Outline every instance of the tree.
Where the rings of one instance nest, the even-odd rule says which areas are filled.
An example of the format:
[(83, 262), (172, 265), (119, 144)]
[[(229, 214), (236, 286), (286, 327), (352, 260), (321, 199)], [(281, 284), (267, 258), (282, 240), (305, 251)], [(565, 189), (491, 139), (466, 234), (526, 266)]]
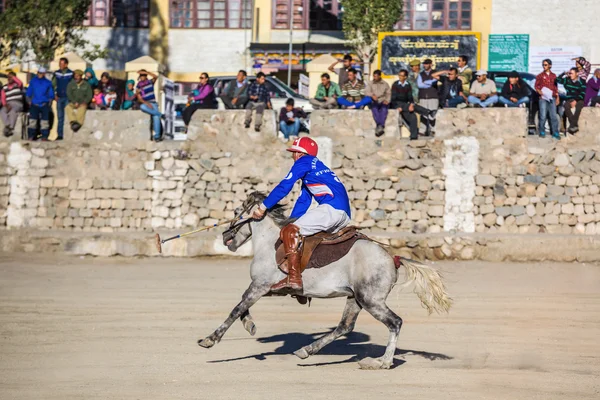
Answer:
[(343, 30), (346, 38), (357, 53), (361, 60), (366, 63), (365, 68), (365, 74), (368, 75), (370, 62), (372, 63), (377, 52), (379, 32), (388, 32), (393, 30), (396, 23), (401, 20), (403, 8), (403, 0), (342, 0), (343, 14), (342, 18), (343, 26)]
[(3, 59), (7, 50), (14, 59), (27, 60), (33, 58), (40, 64), (48, 64), (55, 56), (56, 51), (61, 49), (65, 51), (82, 51), (84, 58), (92, 59), (107, 55), (98, 45), (92, 45), (83, 37), (86, 29), (83, 25), (92, 0), (20, 0), (18, 1), (10, 1), (5, 11), (0, 16), (1, 35), (0, 40)]

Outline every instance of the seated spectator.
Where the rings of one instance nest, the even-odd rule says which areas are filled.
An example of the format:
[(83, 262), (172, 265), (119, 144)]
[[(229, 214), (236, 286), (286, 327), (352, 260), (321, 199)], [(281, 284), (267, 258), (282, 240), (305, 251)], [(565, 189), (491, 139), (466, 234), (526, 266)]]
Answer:
[(126, 88), (125, 92), (123, 96), (123, 100), (121, 108), (123, 110), (127, 110), (134, 109), (137, 104), (136, 102), (135, 81), (133, 80), (128, 80), (126, 83)]
[(16, 75), (13, 71), (9, 71), (7, 83), (0, 89), (1, 102), (0, 117), (5, 125), (3, 134), (7, 137), (12, 136), (14, 132), (14, 128), (20, 112), (22, 112), (24, 108), (23, 85)]
[(294, 108), (294, 99), (290, 98), (286, 101), (286, 106), (281, 108), (280, 113), (279, 119), (280, 129), (283, 134), (285, 139), (288, 140), (294, 137), (299, 135), (300, 123), (300, 118), (306, 118), (307, 114), (300, 108)]
[(312, 105), (315, 110), (322, 109), (333, 109), (338, 108), (337, 99), (343, 95), (338, 84), (331, 81), (329, 73), (323, 73), (321, 76), (321, 82), (318, 86), (315, 98), (309, 100), (310, 104)]
[(499, 102), (507, 107), (519, 107), (526, 108), (526, 107), (530, 100), (528, 96), (529, 94), (529, 90), (526, 83), (522, 81), (517, 71), (512, 71), (509, 75), (508, 79), (505, 83), (501, 92)]
[(466, 97), (470, 95), (470, 89), (473, 73), (472, 69), (468, 65), (469, 57), (465, 55), (461, 55), (458, 59), (458, 78), (462, 81), (463, 87), (463, 93)]
[(487, 71), (483, 70), (479, 70), (476, 74), (477, 81), (471, 85), (470, 94), (468, 100), (471, 105), (476, 107), (485, 108), (495, 105), (498, 101), (497, 90), (495, 82), (487, 78)]
[(576, 68), (578, 75), (578, 77), (584, 81), (585, 82), (587, 81), (591, 71), (591, 63), (588, 61), (583, 57), (573, 58), (572, 60), (576, 61)]
[(389, 105), (391, 98), (391, 90), (389, 84), (381, 79), (381, 70), (375, 70), (373, 73), (373, 79), (366, 89), (366, 95), (371, 98), (371, 109), (376, 125), (375, 135), (378, 137), (384, 134), (385, 124), (387, 118)]
[(92, 90), (90, 85), (87, 81), (83, 80), (83, 71), (79, 70), (74, 70), (74, 79), (70, 81), (67, 87), (67, 97), (69, 102), (66, 108), (66, 113), (69, 120), (71, 129), (76, 132), (83, 126), (88, 105), (92, 99)]
[(372, 103), (371, 97), (365, 97), (365, 83), (357, 78), (357, 73), (355, 69), (351, 68), (348, 72), (348, 76), (349, 80), (342, 87), (342, 96), (337, 99), (339, 105), (348, 109), (359, 109)]
[[(557, 82), (563, 85), (567, 93), (566, 98), (563, 104), (565, 114), (569, 122), (568, 132), (573, 134), (579, 131), (578, 124), (581, 111), (584, 105), (584, 101), (586, 89), (586, 84), (584, 80), (579, 77), (579, 72), (577, 68), (573, 68), (568, 72), (568, 78), (564, 72), (557, 78)], [(575, 108), (575, 113), (572, 112), (571, 108)]]
[(91, 87), (93, 89), (97, 86), (99, 82), (95, 74), (94, 70), (90, 67), (89, 67), (85, 69), (84, 81), (85, 79)]
[(103, 74), (102, 72), (101, 78), (97, 85), (101, 90), (103, 94), (107, 94), (108, 92), (108, 87), (111, 86), (115, 86), (113, 81), (109, 73), (108, 72), (104, 72)]
[(107, 95), (106, 93), (104, 97), (104, 101), (106, 108), (104, 109), (113, 110), (117, 109), (117, 97), (116, 90), (114, 86), (108, 86), (107, 91)]
[(394, 82), (391, 88), (391, 108), (398, 111), (409, 126), (411, 140), (418, 140), (419, 126), (415, 111), (426, 117), (435, 116), (438, 110), (429, 110), (419, 105), (415, 104), (415, 100), (413, 96), (413, 90), (411, 84), (407, 81), (409, 74), (407, 70), (400, 70), (398, 77), (398, 81)]
[(440, 100), (443, 106), (447, 108), (465, 108), (467, 105), (467, 98), (463, 91), (463, 82), (459, 77), (459, 73), (458, 69), (453, 67), (448, 71), (448, 75), (442, 82), (442, 87), (440, 93)]
[[(161, 133), (162, 129), (161, 119), (163, 116), (159, 109), (154, 92), (154, 85), (158, 77), (153, 73), (143, 69), (138, 71), (139, 77), (137, 87), (137, 96), (140, 103), (141, 103), (140, 110), (145, 113), (151, 115), (154, 135), (153, 137), (154, 141), (158, 142), (162, 141), (162, 137)], [(147, 79), (149, 74), (153, 79)]]
[(590, 106), (594, 107), (595, 106), (600, 107), (600, 69), (596, 69), (592, 78), (587, 82), (584, 103), (585, 106)]
[(270, 98), (270, 95), (265, 85), (266, 77), (263, 72), (258, 72), (255, 82), (251, 84), (248, 90), (249, 100), (246, 106), (246, 115), (244, 123), (245, 128), (249, 128), (252, 120), (252, 111), (256, 109), (255, 131), (259, 133), (262, 123), (263, 115), (265, 108), (272, 109)]
[(90, 109), (97, 110), (104, 110), (106, 105), (105, 102), (104, 95), (102, 92), (100, 87), (97, 87), (93, 89), (93, 95), (90, 107)]
[(196, 88), (188, 95), (188, 101), (190, 105), (183, 110), (183, 120), (186, 126), (188, 126), (195, 111), (199, 109), (217, 109), (216, 97), (213, 86), (209, 84), (209, 75), (206, 73), (202, 73), (200, 77), (200, 82)]
[(246, 71), (240, 70), (237, 75), (236, 79), (229, 82), (222, 92), (220, 96), (224, 104), (227, 109), (244, 109), (248, 101), (248, 90), (249, 84), (248, 84)]

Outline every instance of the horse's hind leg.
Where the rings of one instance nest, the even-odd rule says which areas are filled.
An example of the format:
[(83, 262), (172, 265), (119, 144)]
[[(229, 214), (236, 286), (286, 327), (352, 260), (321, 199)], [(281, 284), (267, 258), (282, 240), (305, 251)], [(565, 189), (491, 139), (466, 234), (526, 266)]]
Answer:
[(213, 346), (220, 341), (222, 337), (232, 324), (246, 312), (253, 305), (262, 297), (270, 291), (270, 284), (264, 285), (258, 285), (253, 282), (245, 292), (242, 297), (242, 301), (233, 309), (228, 317), (212, 334), (205, 338), (198, 341), (198, 345), (202, 347), (209, 348)]
[(372, 298), (361, 297), (359, 300), (361, 305), (376, 319), (386, 325), (390, 331), (388, 343), (384, 355), (378, 359), (366, 358), (360, 361), (359, 365), (361, 369), (389, 369), (392, 365), (398, 337), (402, 324), (402, 319), (391, 310), (385, 303), (385, 299), (381, 300), (372, 299)]
[(304, 359), (319, 352), (323, 347), (329, 344), (341, 336), (347, 334), (353, 330), (357, 318), (361, 310), (361, 306), (357, 303), (355, 299), (348, 297), (341, 321), (335, 329), (335, 330), (325, 335), (314, 342), (297, 350), (294, 354), (300, 358)]
[(252, 336), (254, 336), (256, 332), (256, 327), (252, 318), (249, 312), (249, 310), (246, 310), (240, 317), (240, 319), (246, 331)]

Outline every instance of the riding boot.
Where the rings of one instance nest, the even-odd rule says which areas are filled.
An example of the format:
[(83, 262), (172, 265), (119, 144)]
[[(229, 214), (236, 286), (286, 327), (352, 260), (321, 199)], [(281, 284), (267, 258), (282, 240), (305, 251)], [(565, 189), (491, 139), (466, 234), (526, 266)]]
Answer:
[(303, 288), (301, 273), (301, 254), (299, 250), (301, 242), (301, 237), (299, 233), (299, 228), (292, 224), (288, 224), (281, 231), (280, 238), (282, 239), (287, 260), (288, 266), (288, 275), (282, 280), (271, 287), (271, 291), (277, 291), (285, 289), (289, 289), (302, 292)]

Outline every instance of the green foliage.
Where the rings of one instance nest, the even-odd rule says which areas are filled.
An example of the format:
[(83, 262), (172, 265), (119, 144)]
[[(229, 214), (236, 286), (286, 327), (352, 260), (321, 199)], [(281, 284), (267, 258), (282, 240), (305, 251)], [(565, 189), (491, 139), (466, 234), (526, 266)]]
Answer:
[(396, 23), (402, 19), (403, 0), (343, 0), (341, 4), (343, 5), (343, 28), (346, 38), (364, 62), (372, 62), (377, 51), (378, 33), (393, 31)]
[(10, 1), (4, 13), (0, 14), (0, 44), (11, 43), (7, 47), (0, 47), (4, 59), (6, 50), (15, 58), (29, 58), (32, 52), (38, 63), (47, 64), (54, 58), (57, 50), (62, 49), (66, 51), (88, 51), (90, 55), (102, 56), (104, 51), (98, 46), (92, 46), (92, 50), (86, 50), (90, 44), (83, 36), (86, 30), (83, 24), (92, 0), (20, 0), (16, 1)]

